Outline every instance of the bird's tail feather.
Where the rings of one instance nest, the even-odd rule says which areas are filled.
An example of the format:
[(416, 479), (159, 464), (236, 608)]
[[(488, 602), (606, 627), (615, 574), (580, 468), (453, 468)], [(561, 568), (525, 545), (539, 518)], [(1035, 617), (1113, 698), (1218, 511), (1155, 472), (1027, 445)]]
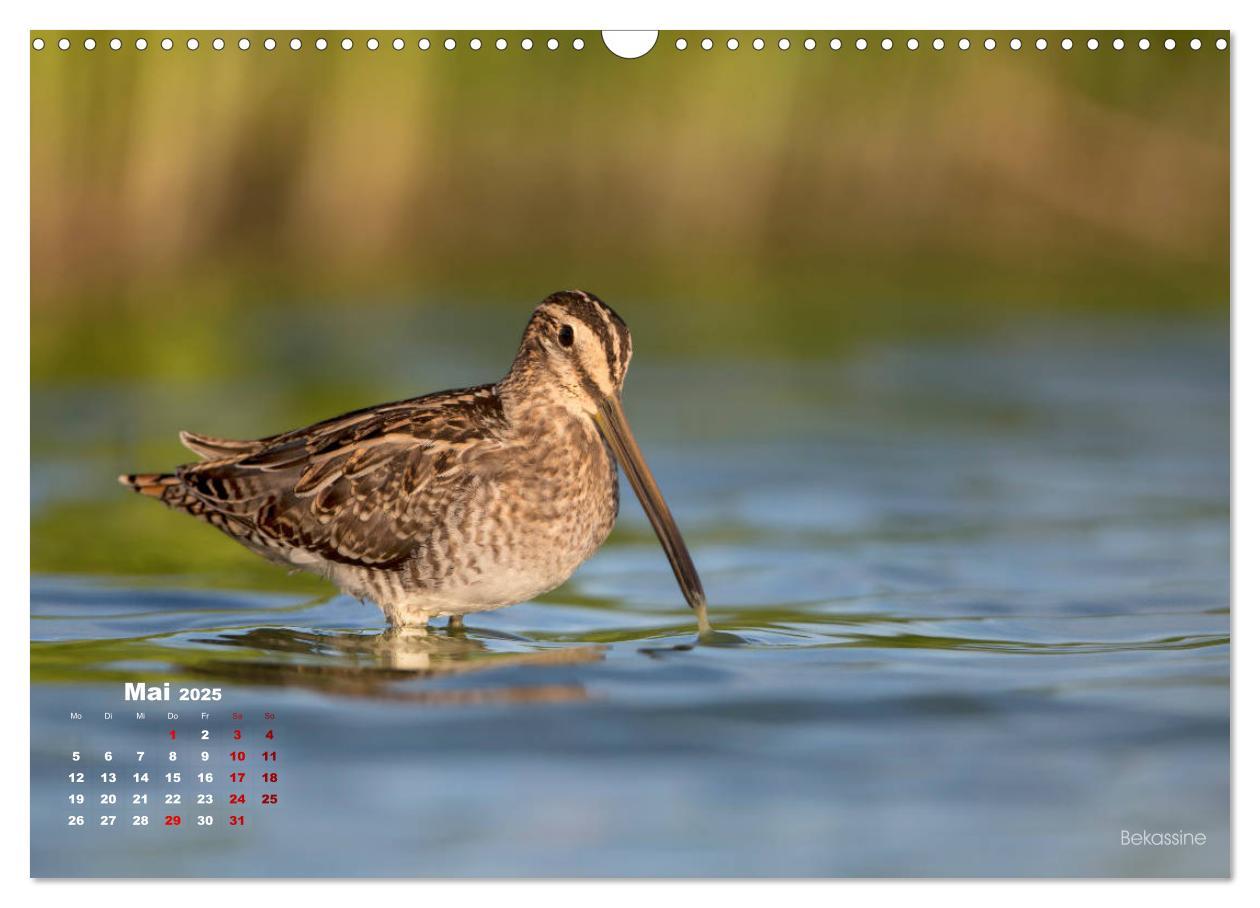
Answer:
[(205, 496), (198, 494), (179, 474), (148, 473), (144, 474), (124, 474), (117, 477), (120, 483), (145, 496), (155, 498), (172, 508), (190, 514), (219, 529), (264, 557), (285, 565), (290, 563), (259, 534), (256, 525), (251, 517), (230, 512)]
[(185, 499), (189, 497), (182, 480), (174, 474), (150, 473), (122, 474), (117, 478), (120, 483), (143, 495), (159, 499), (172, 506), (180, 506), (185, 504)]

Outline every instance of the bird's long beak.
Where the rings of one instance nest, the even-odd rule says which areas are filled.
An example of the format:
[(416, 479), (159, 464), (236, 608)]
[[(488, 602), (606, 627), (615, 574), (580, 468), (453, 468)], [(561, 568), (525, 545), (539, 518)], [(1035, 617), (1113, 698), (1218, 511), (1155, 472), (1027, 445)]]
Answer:
[(622, 466), (652, 525), (664, 549), (685, 599), (696, 614), (701, 634), (709, 633), (711, 629), (707, 616), (706, 598), (700, 579), (681, 534), (631, 432), (619, 399), (609, 396), (602, 402), (595, 415), (597, 425)]

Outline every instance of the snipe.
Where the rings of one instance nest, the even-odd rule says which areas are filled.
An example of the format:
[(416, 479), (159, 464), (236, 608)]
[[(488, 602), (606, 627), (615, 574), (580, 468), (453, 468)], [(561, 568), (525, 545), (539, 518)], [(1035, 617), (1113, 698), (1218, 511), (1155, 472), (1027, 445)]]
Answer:
[(618, 511), (617, 462), (621, 464), (662, 544), (684, 596), (704, 632), (709, 631), (704, 590), (685, 543), (629, 429), (620, 400), (632, 349), (630, 332), (620, 316), (591, 293), (568, 291), (551, 295), (534, 310), (509, 373), (496, 384), (433, 394), (359, 410), (301, 429), (253, 441), (226, 440), (183, 432), (180, 440), (203, 460), (168, 473), (122, 475), (119, 482), (209, 523), (267, 559), (323, 575), (351, 595), (375, 602), (394, 625), (423, 625), (438, 615), (460, 622), (463, 615), (526, 601), (563, 583), (608, 538)]

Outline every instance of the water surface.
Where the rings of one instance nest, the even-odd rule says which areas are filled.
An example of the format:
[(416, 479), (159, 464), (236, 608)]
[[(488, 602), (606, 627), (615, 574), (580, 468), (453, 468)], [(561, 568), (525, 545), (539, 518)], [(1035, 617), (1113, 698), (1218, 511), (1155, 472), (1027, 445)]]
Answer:
[[(871, 340), (832, 362), (637, 359), (626, 390), (627, 410), (694, 554), (725, 641), (695, 646), (694, 625), (647, 523), (628, 489), (615, 536), (567, 585), (534, 603), (470, 618), (466, 634), (388, 632), (375, 609), (259, 562), (202, 526), (117, 490), (112, 474), (173, 463), (175, 429), (259, 435), (334, 412), (292, 389), (314, 374), (305, 354), (333, 341), (316, 326), (270, 351), (292, 385), (250, 381), (198, 387), (156, 384), (38, 387), (33, 394), (32, 869), (37, 874), (554, 876), (559, 875), (1219, 875), (1229, 872), (1229, 546), (1228, 343), (1224, 326), (1198, 322), (1023, 321), (981, 337)], [(144, 841), (91, 833), (67, 854), (60, 822), (67, 711), (118, 701), (119, 681), (138, 676), (225, 685), (234, 708), (275, 710), (285, 739), (284, 810), (242, 835), (209, 835), (197, 849), (157, 836)], [(378, 348), (348, 360), (347, 373), (387, 398), (494, 377), (508, 356), (455, 357), (457, 326), (405, 362)], [(1204, 847), (1121, 848), (1122, 829), (1205, 832)], [(345, 409), (373, 401), (327, 378), (321, 386)]]

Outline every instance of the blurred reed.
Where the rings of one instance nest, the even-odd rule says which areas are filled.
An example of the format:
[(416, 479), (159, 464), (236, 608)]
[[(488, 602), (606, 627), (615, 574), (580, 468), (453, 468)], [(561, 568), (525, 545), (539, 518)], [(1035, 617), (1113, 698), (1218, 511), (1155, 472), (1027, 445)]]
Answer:
[[(234, 314), (261, 304), (350, 306), (374, 302), (527, 305), (554, 288), (584, 285), (618, 304), (654, 305), (665, 346), (675, 325), (688, 328), (687, 348), (773, 344), (790, 353), (824, 350), (869, 322), (941, 321), (1018, 306), (1225, 309), (1229, 282), (1229, 61), (1216, 49), (1164, 51), (1160, 33), (1149, 51), (1111, 49), (1037, 52), (1026, 34), (1021, 51), (986, 51), (973, 33), (971, 50), (918, 48), (855, 50), (855, 34), (840, 33), (843, 49), (802, 50), (803, 34), (789, 34), (794, 49), (753, 51), (744, 33), (739, 51), (699, 49), (700, 33), (685, 33), (690, 49), (677, 52), (669, 32), (645, 58), (624, 62), (605, 50), (597, 33), (583, 33), (586, 50), (546, 51), (541, 33), (528, 53), (509, 32), (510, 48), (469, 50), (463, 33), (456, 51), (416, 49), (420, 33), (404, 32), (405, 50), (390, 48), (391, 31), (372, 52), (357, 33), (354, 50), (314, 48), (315, 33), (302, 33), (303, 49), (262, 49), (263, 32), (242, 53), (232, 32), (223, 51), (184, 48), (189, 33), (147, 33), (148, 48), (107, 49), (111, 33), (76, 33), (74, 50), (32, 52), (32, 368), (35, 379), (160, 373), (168, 364), (153, 350), (178, 335), (219, 355), (231, 344)], [(96, 51), (80, 48), (86, 34), (97, 37)]]

